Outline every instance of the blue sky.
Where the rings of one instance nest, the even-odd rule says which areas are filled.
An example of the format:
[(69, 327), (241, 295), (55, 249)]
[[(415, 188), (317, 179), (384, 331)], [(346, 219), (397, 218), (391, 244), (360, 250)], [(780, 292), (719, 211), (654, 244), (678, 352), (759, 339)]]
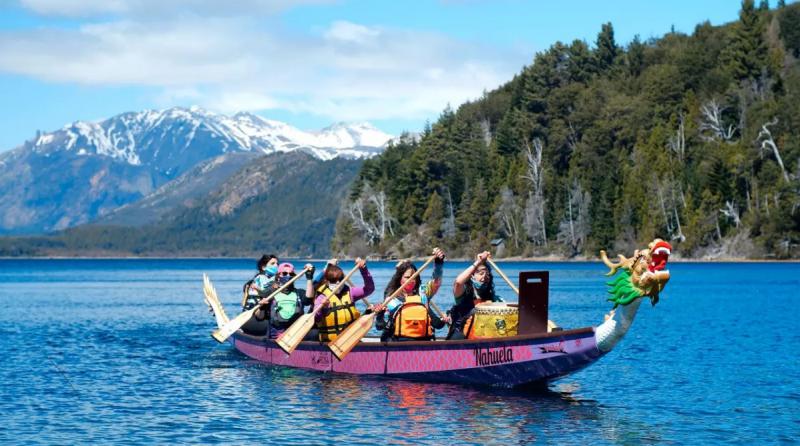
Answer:
[(449, 102), (454, 107), (508, 81), (539, 52), (559, 40), (569, 42), (577, 38), (593, 43), (602, 23), (612, 21), (618, 43), (627, 44), (637, 33), (644, 39), (661, 36), (672, 28), (689, 34), (704, 19), (716, 25), (736, 20), (740, 3), (734, 0), (614, 1), (585, 1), (438, 0), (424, 1), (242, 0), (227, 2), (213, 0), (0, 0), (0, 151), (10, 149), (33, 137), (37, 130), (52, 131), (74, 120), (99, 120), (125, 111), (195, 105), (226, 114), (246, 110), (308, 130), (319, 129), (337, 121), (370, 121), (386, 132), (419, 131), (427, 120), (434, 121)]

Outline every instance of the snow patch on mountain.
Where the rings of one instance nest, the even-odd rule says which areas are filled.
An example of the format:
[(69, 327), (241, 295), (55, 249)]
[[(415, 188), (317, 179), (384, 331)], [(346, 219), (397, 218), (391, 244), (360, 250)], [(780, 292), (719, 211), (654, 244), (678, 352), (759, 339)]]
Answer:
[[(73, 152), (80, 156), (100, 155), (109, 157), (135, 166), (154, 163), (165, 157), (177, 157), (180, 151), (195, 151), (200, 145), (212, 156), (232, 151), (289, 152), (300, 149), (324, 160), (340, 157), (363, 158), (378, 155), (393, 137), (366, 123), (338, 123), (316, 132), (306, 132), (285, 123), (267, 119), (251, 113), (238, 113), (232, 116), (218, 114), (196, 107), (187, 108), (175, 107), (171, 109), (124, 113), (100, 122), (77, 121), (55, 132), (38, 134), (33, 143), (33, 150), (46, 156), (59, 151)], [(162, 150), (169, 150), (171, 154), (165, 154)]]

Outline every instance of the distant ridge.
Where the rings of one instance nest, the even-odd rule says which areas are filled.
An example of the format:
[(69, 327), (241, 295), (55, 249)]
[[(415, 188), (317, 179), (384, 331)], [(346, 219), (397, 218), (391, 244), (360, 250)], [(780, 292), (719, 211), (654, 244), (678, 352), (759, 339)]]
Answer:
[[(163, 185), (207, 161), (227, 154), (246, 153), (254, 157), (272, 153), (301, 151), (323, 161), (337, 158), (362, 159), (379, 154), (393, 137), (366, 123), (337, 123), (317, 132), (305, 132), (282, 122), (271, 120), (249, 113), (238, 113), (232, 116), (213, 113), (197, 107), (167, 109), (125, 113), (97, 122), (77, 121), (52, 132), (40, 133), (14, 150), (0, 154), (0, 234), (36, 234), (73, 227), (107, 216), (115, 223), (135, 225), (167, 212), (165, 196), (161, 196), (161, 208), (140, 220), (123, 221), (130, 213), (116, 211), (154, 193)], [(214, 174), (217, 178), (185, 179), (206, 192), (210, 189), (201, 185), (208, 181), (213, 185), (223, 180), (220, 175), (234, 173), (237, 159), (243, 163), (248, 157), (233, 156), (222, 164), (228, 167), (196, 171), (196, 175)]]

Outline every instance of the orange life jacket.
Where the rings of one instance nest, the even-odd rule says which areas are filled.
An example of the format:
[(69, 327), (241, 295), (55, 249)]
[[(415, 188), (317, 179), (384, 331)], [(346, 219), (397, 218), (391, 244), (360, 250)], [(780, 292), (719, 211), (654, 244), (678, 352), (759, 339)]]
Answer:
[(433, 338), (434, 332), (429, 314), (428, 304), (424, 304), (420, 296), (407, 296), (404, 303), (394, 312), (393, 319), (393, 335), (398, 338), (408, 338), (424, 340)]

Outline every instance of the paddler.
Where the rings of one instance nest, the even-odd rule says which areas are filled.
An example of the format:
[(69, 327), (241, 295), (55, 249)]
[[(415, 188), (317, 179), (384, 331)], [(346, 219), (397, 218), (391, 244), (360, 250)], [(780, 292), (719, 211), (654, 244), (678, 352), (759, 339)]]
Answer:
[[(305, 272), (306, 286), (303, 290), (296, 287), (297, 281), (293, 282), (287, 288), (273, 296), (271, 299), (263, 298), (257, 303), (263, 307), (254, 313), (254, 319), (261, 321), (268, 318), (268, 337), (274, 339), (281, 334), (304, 313), (304, 306), (312, 304), (314, 295), (313, 281), (313, 266), (307, 263)], [(274, 285), (281, 287), (296, 276), (294, 266), (290, 263), (281, 263), (278, 267)]]
[(328, 264), (322, 279), (316, 289), (318, 294), (315, 300), (314, 306), (322, 305), (322, 309), (317, 314), (315, 318), (317, 328), (319, 332), (319, 341), (328, 342), (335, 340), (342, 331), (353, 321), (359, 317), (360, 313), (354, 303), (370, 295), (375, 289), (372, 277), (368, 270), (364, 259), (357, 258), (355, 264), (361, 273), (364, 285), (360, 287), (350, 287), (344, 283), (334, 296), (333, 292), (344, 278), (345, 274), (341, 268), (337, 265)]
[(273, 288), (273, 284), (278, 271), (278, 267), (279, 261), (277, 256), (273, 254), (263, 255), (257, 262), (257, 271), (253, 278), (246, 282), (243, 288), (243, 292), (245, 295), (243, 302), (243, 311), (251, 309), (263, 298), (269, 295)]
[[(377, 312), (376, 327), (382, 331), (381, 341), (398, 341), (431, 340), (435, 339), (435, 329), (439, 329), (451, 321), (446, 315), (444, 320), (439, 317), (430, 306), (430, 299), (436, 294), (440, 287), (442, 279), (445, 254), (441, 249), (435, 247), (433, 254), (435, 258), (433, 273), (430, 281), (420, 286), (420, 281), (416, 279), (405, 282), (415, 274), (418, 268), (410, 261), (401, 261), (396, 266), (395, 271), (384, 292), (385, 298), (394, 293), (402, 284), (407, 283), (397, 296), (384, 305), (376, 305), (373, 310)], [(388, 312), (388, 323), (384, 317)]]
[(487, 250), (476, 255), (476, 260), (461, 273), (455, 280), (453, 290), (455, 304), (448, 312), (453, 321), (446, 339), (466, 339), (464, 329), (473, 316), (475, 306), (484, 302), (496, 302), (502, 300), (495, 294), (492, 272), (486, 261), (492, 257)]

